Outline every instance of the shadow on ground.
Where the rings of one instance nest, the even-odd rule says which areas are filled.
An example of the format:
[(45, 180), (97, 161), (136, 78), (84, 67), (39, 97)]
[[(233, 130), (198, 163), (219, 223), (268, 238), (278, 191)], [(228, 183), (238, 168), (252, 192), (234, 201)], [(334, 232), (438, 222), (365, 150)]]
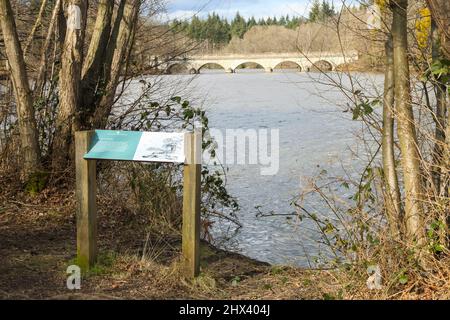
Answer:
[[(67, 289), (67, 267), (75, 262), (76, 246), (75, 209), (73, 192), (69, 192), (19, 201), (14, 199), (1, 199), (3, 204), (0, 208), (0, 298), (5, 299), (219, 299), (289, 299), (322, 298), (323, 292), (313, 284), (317, 273), (293, 268), (272, 266), (235, 253), (220, 250), (206, 243), (201, 244), (201, 276), (193, 281), (182, 276), (179, 263), (181, 239), (179, 235), (147, 233), (148, 228), (145, 217), (139, 216), (129, 212), (118, 212), (99, 205), (99, 264), (88, 274), (83, 275), (81, 290), (71, 291)], [(145, 256), (141, 253), (147, 248)]]

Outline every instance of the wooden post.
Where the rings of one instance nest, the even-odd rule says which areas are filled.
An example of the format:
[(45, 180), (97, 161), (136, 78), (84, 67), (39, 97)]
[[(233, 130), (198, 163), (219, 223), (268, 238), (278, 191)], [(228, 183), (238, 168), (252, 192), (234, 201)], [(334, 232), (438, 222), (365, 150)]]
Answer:
[(200, 130), (193, 133), (187, 133), (185, 138), (186, 162), (184, 166), (183, 211), (182, 240), (182, 250), (186, 275), (190, 277), (195, 277), (199, 275), (200, 269), (200, 212), (201, 192), (200, 188), (201, 180), (201, 176), (202, 134)]
[(76, 182), (77, 214), (77, 260), (79, 267), (83, 270), (87, 270), (95, 264), (97, 256), (97, 219), (96, 196), (96, 160), (85, 160), (84, 155), (89, 151), (94, 131), (84, 131), (75, 133), (75, 139)]

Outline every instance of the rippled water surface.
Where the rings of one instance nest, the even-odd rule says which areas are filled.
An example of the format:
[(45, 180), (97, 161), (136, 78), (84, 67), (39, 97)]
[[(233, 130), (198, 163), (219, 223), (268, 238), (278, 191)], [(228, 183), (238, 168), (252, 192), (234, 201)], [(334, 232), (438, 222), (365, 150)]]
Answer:
[[(243, 227), (236, 236), (239, 250), (248, 256), (272, 263), (289, 263), (308, 266), (308, 256), (318, 254), (317, 235), (311, 228), (310, 222), (300, 222), (282, 217), (257, 217), (258, 212), (281, 214), (287, 214), (296, 211), (289, 203), (306, 188), (305, 179), (318, 174), (324, 170), (333, 175), (342, 175), (345, 171), (356, 172), (364, 163), (349, 150), (362, 152), (355, 135), (361, 128), (361, 124), (351, 120), (351, 113), (343, 113), (347, 100), (342, 92), (328, 83), (339, 80), (342, 75), (331, 73), (326, 76), (309, 73), (268, 73), (247, 72), (236, 74), (202, 74), (195, 77), (187, 76), (165, 76), (163, 80), (168, 84), (173, 83), (189, 82), (184, 92), (193, 97), (202, 97), (203, 107), (207, 109), (211, 127), (221, 129), (280, 129), (280, 164), (278, 173), (273, 176), (261, 176), (260, 167), (252, 165), (232, 165), (228, 174), (228, 188), (232, 195), (236, 196), (241, 207), (239, 215)], [(356, 74), (353, 84), (364, 89), (382, 81), (382, 77), (374, 75)], [(319, 202), (318, 198), (311, 197), (304, 207), (328, 209)], [(348, 88), (351, 83), (345, 77), (340, 80)], [(220, 235), (221, 226), (215, 225), (215, 236)]]

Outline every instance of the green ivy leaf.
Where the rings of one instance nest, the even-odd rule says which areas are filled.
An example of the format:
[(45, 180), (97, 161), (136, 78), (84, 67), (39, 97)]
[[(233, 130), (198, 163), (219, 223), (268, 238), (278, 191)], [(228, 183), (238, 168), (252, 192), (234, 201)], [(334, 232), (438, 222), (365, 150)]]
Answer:
[(173, 97), (172, 96), (171, 101), (175, 102), (179, 104), (181, 103), (181, 97), (177, 96), (175, 97)]
[(194, 111), (190, 109), (188, 109), (184, 111), (184, 118), (188, 120), (193, 118), (194, 116)]
[(408, 276), (406, 274), (402, 273), (399, 277), (399, 283), (403, 285), (407, 284), (409, 279), (408, 280)]
[(434, 244), (433, 247), (433, 251), (436, 253), (440, 253), (444, 251), (444, 246), (441, 244)]

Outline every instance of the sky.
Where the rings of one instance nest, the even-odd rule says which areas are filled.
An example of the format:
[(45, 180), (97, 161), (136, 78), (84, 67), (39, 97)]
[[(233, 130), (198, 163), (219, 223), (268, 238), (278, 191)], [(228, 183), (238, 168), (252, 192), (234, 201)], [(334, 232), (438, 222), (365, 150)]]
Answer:
[(203, 17), (209, 13), (216, 12), (221, 16), (230, 19), (234, 17), (238, 10), (242, 16), (248, 18), (253, 16), (258, 19), (264, 17), (264, 18), (289, 14), (291, 16), (307, 16), (308, 14), (311, 0), (223, 0), (168, 0), (167, 10), (170, 19), (188, 19), (195, 15)]

